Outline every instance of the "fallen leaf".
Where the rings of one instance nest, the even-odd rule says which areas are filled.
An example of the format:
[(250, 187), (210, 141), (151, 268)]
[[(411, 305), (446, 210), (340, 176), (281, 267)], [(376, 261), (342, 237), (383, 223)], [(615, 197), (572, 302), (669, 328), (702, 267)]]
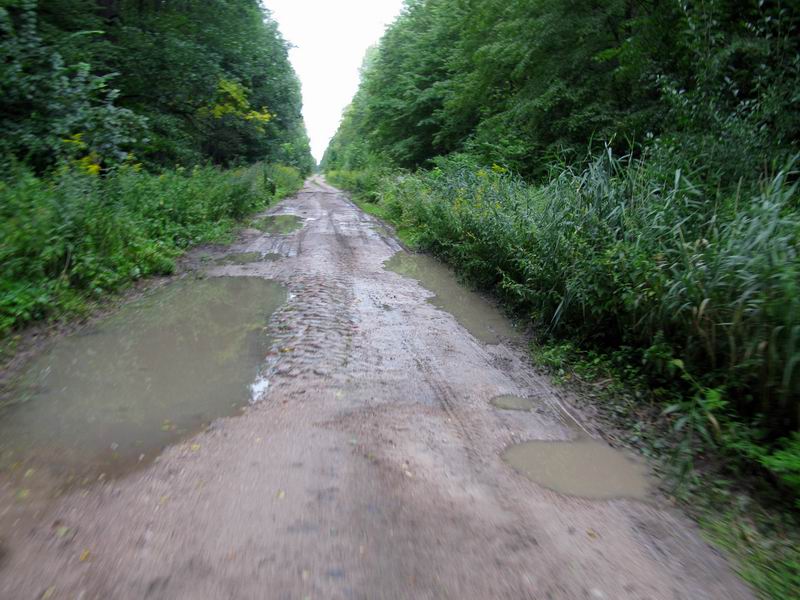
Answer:
[(283, 499), (285, 496), (285, 491), (283, 490), (279, 490), (277, 493), (276, 497), (279, 499)]
[(25, 473), (23, 477), (25, 479), (27, 479), (33, 476), (35, 472), (35, 469), (29, 468)]
[(201, 447), (199, 444), (195, 443), (190, 447), (193, 452), (199, 451)]
[(29, 497), (30, 493), (30, 489), (21, 489), (17, 492), (16, 496), (18, 500), (25, 500)]
[(79, 558), (80, 562), (85, 562), (90, 558), (91, 554), (91, 553), (88, 549), (84, 549), (81, 554)]
[(592, 529), (588, 529), (586, 532), (588, 536), (592, 539), (596, 539), (599, 537), (600, 537), (598, 533)]
[(70, 528), (65, 526), (61, 526), (57, 528), (55, 532), (57, 537), (62, 538), (66, 536), (70, 531)]
[(46, 600), (52, 597), (55, 592), (55, 588), (56, 587), (52, 586), (48, 588), (47, 588), (41, 597), (41, 600)]

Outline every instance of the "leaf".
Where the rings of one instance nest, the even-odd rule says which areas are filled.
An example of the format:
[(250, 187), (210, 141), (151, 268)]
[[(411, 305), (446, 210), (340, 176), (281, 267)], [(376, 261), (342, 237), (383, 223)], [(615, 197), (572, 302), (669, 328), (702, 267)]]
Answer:
[(81, 553), (79, 558), (80, 562), (84, 562), (88, 561), (91, 555), (91, 554), (90, 550), (86, 549), (84, 549)]
[(70, 528), (65, 526), (61, 526), (56, 529), (55, 533), (57, 537), (62, 538), (63, 538), (70, 532)]

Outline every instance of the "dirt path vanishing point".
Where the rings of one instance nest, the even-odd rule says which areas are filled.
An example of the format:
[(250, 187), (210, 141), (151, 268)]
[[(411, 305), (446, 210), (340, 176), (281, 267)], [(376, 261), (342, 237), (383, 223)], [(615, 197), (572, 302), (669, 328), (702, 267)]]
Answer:
[[(58, 499), (45, 516), (8, 538), (0, 552), (0, 597), (4, 600), (51, 599), (467, 599), (520, 598), (543, 599), (733, 600), (753, 597), (716, 552), (703, 542), (689, 520), (656, 498), (593, 500), (556, 493), (519, 475), (501, 458), (505, 447), (524, 440), (569, 440), (575, 431), (560, 417), (550, 383), (531, 369), (523, 347), (513, 343), (486, 344), (473, 337), (450, 314), (425, 301), (432, 295), (415, 281), (383, 268), (383, 263), (402, 248), (377, 221), (363, 213), (336, 190), (315, 177), (298, 193), (269, 212), (303, 217), (303, 228), (291, 234), (269, 234), (247, 229), (233, 251), (280, 254), (279, 260), (209, 267), (209, 275), (260, 276), (281, 281), (289, 290), (289, 300), (272, 320), (278, 335), (264, 398), (239, 417), (218, 420), (207, 431), (169, 448), (151, 467)], [(537, 399), (539, 411), (500, 410), (488, 401), (502, 393)], [(66, 524), (74, 534), (63, 539), (53, 534), (53, 523)]]

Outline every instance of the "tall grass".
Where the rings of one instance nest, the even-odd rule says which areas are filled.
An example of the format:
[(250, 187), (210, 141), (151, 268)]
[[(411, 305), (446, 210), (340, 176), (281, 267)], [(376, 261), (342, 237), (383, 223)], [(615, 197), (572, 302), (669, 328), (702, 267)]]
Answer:
[(256, 165), (246, 169), (224, 171), (210, 167), (200, 167), (189, 170), (177, 169), (155, 175), (126, 167), (100, 178), (68, 167), (49, 178), (38, 177), (24, 167), (11, 164), (0, 183), (0, 335), (28, 322), (79, 309), (86, 299), (117, 290), (133, 280), (152, 274), (170, 273), (174, 268), (174, 259), (184, 248), (197, 243), (219, 240), (230, 232), (236, 221), (265, 205), (277, 194), (289, 193), (303, 184), (300, 175), (290, 167)]
[[(437, 168), (385, 182), (380, 202), (399, 222), (414, 229), (420, 245), (445, 259), (482, 287), (493, 289), (544, 333), (577, 339), (592, 347), (629, 350), (629, 357), (646, 371), (654, 385), (693, 399), (692, 411), (679, 401), (678, 406), (696, 417), (694, 425), (713, 443), (728, 435), (728, 446), (770, 467), (776, 464), (767, 454), (798, 427), (800, 404), (800, 203), (793, 165), (786, 166), (751, 194), (712, 195), (677, 172), (667, 177), (645, 161), (618, 159), (606, 153), (582, 171), (560, 168), (545, 185), (531, 186), (498, 167), (481, 169), (462, 156), (441, 160)], [(800, 458), (782, 462), (784, 480), (791, 483), (800, 471)]]

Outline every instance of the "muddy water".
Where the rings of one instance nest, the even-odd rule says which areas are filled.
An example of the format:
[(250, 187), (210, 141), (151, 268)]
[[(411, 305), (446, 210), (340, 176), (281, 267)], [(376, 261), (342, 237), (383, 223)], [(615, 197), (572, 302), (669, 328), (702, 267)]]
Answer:
[(500, 395), (491, 399), (490, 402), (495, 407), (506, 410), (510, 410), (531, 411), (535, 409), (536, 405), (533, 399), (512, 395)]
[(635, 462), (622, 452), (614, 449), (603, 442), (588, 438), (582, 438), (574, 441), (531, 441), (511, 446), (504, 454), (503, 459), (515, 469), (538, 484), (560, 493), (593, 499), (628, 498), (645, 499), (649, 490), (645, 467)]
[(237, 253), (227, 254), (217, 258), (213, 259), (213, 264), (218, 265), (235, 265), (259, 262), (263, 260), (272, 260), (274, 259), (259, 252), (245, 252), (243, 253)]
[(453, 315), (455, 319), (477, 339), (488, 344), (496, 344), (505, 338), (515, 337), (517, 334), (508, 319), (491, 303), (459, 282), (451, 270), (433, 257), (417, 254), (399, 252), (385, 263), (385, 268), (401, 275), (415, 279), (424, 287), (436, 295), (428, 300), (435, 306)]
[(243, 253), (233, 253), (222, 256), (214, 260), (214, 265), (240, 265), (258, 262), (273, 261), (281, 258), (281, 255), (276, 253), (245, 252)]
[(303, 218), (293, 215), (276, 215), (264, 217), (253, 222), (253, 226), (265, 233), (280, 234), (288, 234), (294, 232), (302, 226)]
[(58, 342), (50, 351), (37, 359), (23, 376), (18, 392), (18, 402), (0, 414), (0, 468), (48, 470), (53, 475), (111, 474), (157, 454), (166, 445), (218, 417), (230, 414), (249, 401), (250, 385), (256, 379), (270, 343), (266, 328), (270, 315), (285, 301), (286, 291), (277, 283), (258, 278), (212, 278), (177, 282), (121, 309), (118, 313), (95, 326)]

